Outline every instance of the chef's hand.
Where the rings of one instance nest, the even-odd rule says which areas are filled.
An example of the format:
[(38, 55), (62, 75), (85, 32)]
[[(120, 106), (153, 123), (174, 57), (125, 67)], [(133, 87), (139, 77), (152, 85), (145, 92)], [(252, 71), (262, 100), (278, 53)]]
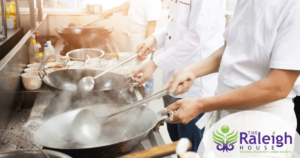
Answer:
[(192, 73), (189, 69), (185, 68), (177, 72), (170, 77), (163, 87), (163, 89), (168, 89), (168, 91), (171, 95), (172, 92), (175, 96), (179, 94), (183, 94), (183, 93), (187, 92), (192, 85), (196, 77), (193, 72)]
[(110, 18), (113, 14), (112, 10), (108, 10), (104, 12), (100, 15), (100, 18), (106, 19)]
[[(152, 75), (156, 69), (157, 67), (153, 61), (154, 60), (149, 60), (151, 61), (146, 62), (142, 67), (133, 74), (134, 80), (140, 84), (144, 84), (146, 81), (150, 80)], [(139, 77), (138, 75), (139, 73), (143, 73), (143, 75), (141, 78), (137, 78)]]
[(142, 60), (143, 55), (145, 57), (149, 54), (153, 52), (153, 48), (156, 42), (156, 41), (155, 37), (151, 35), (152, 36), (150, 36), (137, 46), (136, 53), (138, 53), (139, 57), (138, 58), (141, 62)]
[(178, 110), (174, 113), (173, 120), (173, 121), (167, 123), (173, 123), (171, 124), (180, 123), (187, 124), (197, 116), (202, 113), (203, 113), (203, 110), (201, 100), (198, 98), (186, 98), (177, 101), (169, 106), (163, 110), (163, 112), (172, 111)]

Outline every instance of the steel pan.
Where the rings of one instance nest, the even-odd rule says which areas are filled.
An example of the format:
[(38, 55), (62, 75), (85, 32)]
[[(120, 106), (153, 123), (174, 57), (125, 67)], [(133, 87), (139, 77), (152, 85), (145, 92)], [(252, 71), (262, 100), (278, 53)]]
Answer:
[(102, 125), (101, 134), (97, 143), (93, 144), (85, 145), (75, 142), (70, 133), (72, 129), (70, 128), (72, 121), (70, 117), (76, 110), (89, 109), (99, 116), (104, 115), (114, 110), (123, 106), (111, 105), (97, 105), (95, 106), (85, 107), (67, 112), (56, 116), (43, 123), (34, 133), (33, 139), (37, 143), (43, 146), (47, 149), (54, 150), (64, 153), (74, 158), (111, 158), (126, 154), (133, 150), (147, 135), (156, 125), (159, 122), (167, 118), (166, 116), (161, 116), (160, 113), (156, 114), (151, 108), (144, 106), (139, 106), (114, 116), (104, 121)]
[[(42, 78), (43, 82), (48, 86), (51, 91), (57, 94), (58, 94), (64, 91), (74, 92), (78, 92), (77, 89), (77, 85), (82, 78), (88, 76), (96, 76), (96, 75), (101, 73), (103, 71), (98, 70), (84, 69), (68, 69), (66, 70), (61, 70), (50, 73), (43, 77)], [(93, 90), (94, 91), (106, 91), (113, 90), (120, 91), (128, 87), (129, 87), (130, 83), (127, 78), (121, 75), (113, 73), (108, 73), (95, 80), (95, 86)]]
[(107, 29), (99, 27), (83, 27), (85, 28), (68, 29), (64, 29), (60, 30), (57, 28), (55, 28), (55, 31), (69, 44), (73, 46), (77, 49), (82, 48), (95, 48), (100, 45), (98, 44), (101, 43), (106, 43), (106, 40), (113, 30), (113, 28), (111, 29)]

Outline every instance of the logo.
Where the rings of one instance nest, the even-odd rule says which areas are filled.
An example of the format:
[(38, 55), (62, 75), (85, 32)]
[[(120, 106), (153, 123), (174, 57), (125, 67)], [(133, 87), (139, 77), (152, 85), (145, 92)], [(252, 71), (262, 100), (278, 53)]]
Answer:
[[(220, 151), (227, 151), (225, 152), (232, 151), (234, 149), (234, 145), (237, 141), (238, 137), (238, 131), (235, 133), (234, 129), (233, 132), (229, 133), (230, 130), (228, 126), (227, 125), (223, 125), (221, 129), (221, 130), (223, 134), (219, 133), (216, 129), (216, 134), (213, 130), (213, 141), (217, 144), (216, 149)], [(227, 134), (228, 133), (230, 134)]]

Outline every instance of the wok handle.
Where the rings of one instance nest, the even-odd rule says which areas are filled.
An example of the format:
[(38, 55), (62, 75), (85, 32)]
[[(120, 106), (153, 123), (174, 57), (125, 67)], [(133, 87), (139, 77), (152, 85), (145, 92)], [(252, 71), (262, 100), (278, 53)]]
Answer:
[(139, 54), (136, 54), (128, 58), (116, 65), (106, 70), (93, 78), (96, 79), (101, 76), (107, 73), (107, 72), (111, 72), (110, 71), (115, 69), (116, 68), (117, 68), (122, 65), (139, 56), (137, 55)]
[[(160, 91), (150, 96), (136, 102), (122, 108), (121, 108), (110, 114), (109, 113), (109, 117), (112, 116), (113, 116), (122, 112), (130, 109), (135, 107), (149, 102), (153, 100), (158, 99), (168, 94), (168, 91), (167, 90), (164, 90)], [(165, 116), (166, 117), (165, 119), (169, 117)]]
[(43, 122), (39, 119), (31, 119), (27, 121), (21, 128), (21, 129), (29, 132), (33, 134), (36, 132), (34, 131), (28, 127), (31, 123), (36, 122), (34, 123), (42, 124)]

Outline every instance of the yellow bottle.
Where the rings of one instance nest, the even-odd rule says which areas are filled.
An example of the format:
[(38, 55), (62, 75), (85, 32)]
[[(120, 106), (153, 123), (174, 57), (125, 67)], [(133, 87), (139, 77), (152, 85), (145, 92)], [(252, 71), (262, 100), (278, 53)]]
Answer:
[(16, 10), (16, 6), (14, 0), (11, 0), (11, 3), (9, 3), (9, 18), (12, 18), (13, 15), (14, 23), (14, 27), (17, 27), (17, 23)]

